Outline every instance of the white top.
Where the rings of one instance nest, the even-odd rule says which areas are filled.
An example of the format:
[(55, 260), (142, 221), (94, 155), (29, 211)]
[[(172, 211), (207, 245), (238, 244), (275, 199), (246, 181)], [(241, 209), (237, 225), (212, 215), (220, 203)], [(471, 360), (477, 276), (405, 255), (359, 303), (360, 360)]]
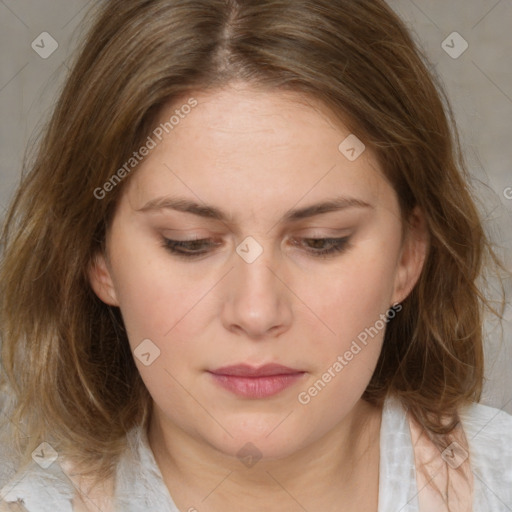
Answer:
[[(500, 410), (479, 404), (473, 404), (460, 410), (461, 422), (468, 441), (474, 484), (473, 512), (512, 512), (512, 416)], [(396, 398), (387, 398), (384, 404), (380, 436), (379, 512), (422, 512), (430, 507), (419, 508), (418, 491), (413, 444), (406, 412)], [(133, 429), (128, 435), (129, 444), (119, 463), (116, 478), (115, 504), (112, 510), (126, 512), (156, 511), (161, 512), (179, 512), (165, 484), (150, 447), (144, 430), (139, 427)], [(0, 482), (3, 486), (0, 495), (6, 502), (14, 502), (21, 499), (27, 512), (73, 512), (74, 488), (57, 460), (45, 470), (35, 462), (21, 473), (10, 479), (8, 483)]]

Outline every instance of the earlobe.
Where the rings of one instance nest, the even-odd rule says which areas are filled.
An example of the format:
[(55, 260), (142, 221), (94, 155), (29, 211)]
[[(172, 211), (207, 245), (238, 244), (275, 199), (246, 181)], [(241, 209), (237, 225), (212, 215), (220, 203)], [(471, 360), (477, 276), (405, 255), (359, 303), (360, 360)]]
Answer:
[(107, 263), (106, 258), (103, 254), (97, 253), (90, 263), (88, 271), (89, 281), (92, 288), (98, 297), (105, 303), (112, 306), (119, 306), (114, 284), (112, 278), (110, 270)]
[(416, 284), (421, 274), (428, 252), (430, 237), (423, 212), (416, 206), (411, 214), (405, 238), (400, 255), (400, 259), (396, 275), (393, 299), (393, 303), (402, 302), (410, 293)]

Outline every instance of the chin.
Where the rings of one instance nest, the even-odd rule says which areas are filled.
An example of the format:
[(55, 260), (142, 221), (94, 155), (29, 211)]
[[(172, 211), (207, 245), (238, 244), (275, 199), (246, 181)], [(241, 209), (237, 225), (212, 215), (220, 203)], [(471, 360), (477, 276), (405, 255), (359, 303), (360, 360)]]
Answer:
[(213, 438), (210, 430), (203, 439), (217, 450), (226, 455), (236, 457), (240, 459), (247, 456), (264, 460), (285, 458), (299, 451), (307, 442), (307, 438), (312, 437), (311, 433), (300, 431), (291, 422), (285, 426), (286, 420), (280, 425), (278, 424), (287, 416), (285, 415), (277, 421), (273, 418), (267, 422), (263, 422), (260, 417), (255, 423), (249, 418), (241, 423), (227, 422), (223, 424), (232, 436), (223, 431), (220, 437)]

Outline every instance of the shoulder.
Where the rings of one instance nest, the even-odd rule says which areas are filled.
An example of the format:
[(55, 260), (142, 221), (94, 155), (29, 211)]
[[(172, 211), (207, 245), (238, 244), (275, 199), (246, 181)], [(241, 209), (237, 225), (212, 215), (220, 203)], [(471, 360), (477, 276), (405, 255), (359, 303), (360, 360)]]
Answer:
[[(440, 457), (447, 462), (445, 469), (455, 475), (451, 468), (456, 469), (463, 465), (469, 470), (473, 484), (472, 494), (474, 498), (472, 510), (476, 512), (504, 512), (512, 510), (512, 416), (499, 409), (476, 403), (472, 403), (459, 409), (460, 422), (464, 435), (454, 437), (459, 440), (459, 446), (454, 447), (449, 451), (457, 456), (451, 465), (444, 456)], [(406, 420), (407, 412), (398, 399), (391, 396), (385, 403), (381, 436), (381, 441), (384, 445), (381, 449), (381, 467), (384, 484), (382, 491), (383, 497), (389, 497), (389, 507), (383, 510), (391, 510), (398, 491), (409, 487), (408, 494), (403, 491), (401, 499), (411, 504), (413, 510), (421, 509), (416, 501), (426, 493), (418, 493), (418, 488), (412, 486), (418, 475), (417, 464), (418, 460), (439, 461), (439, 449), (428, 443), (422, 434), (422, 429), (412, 419)]]
[(459, 414), (468, 444), (472, 470), (475, 477), (475, 484), (480, 490), (479, 494), (481, 500), (480, 507), (485, 507), (489, 510), (510, 510), (512, 506), (512, 416), (502, 410), (481, 404), (474, 403), (461, 408)]
[(5, 510), (18, 510), (32, 512), (72, 512), (72, 505), (75, 493), (73, 487), (58, 464), (54, 462), (51, 466), (45, 469), (34, 463), (20, 471), (6, 483), (0, 491), (0, 499)]
[[(503, 410), (477, 403), (473, 403), (462, 408), (459, 412), (460, 418), (469, 443), (472, 448), (485, 448), (485, 452), (490, 456), (512, 457), (512, 416)], [(509, 458), (508, 463), (512, 462)]]
[(4, 501), (0, 502), (0, 512), (26, 512), (27, 510), (26, 508), (21, 501), (13, 502), (8, 503)]

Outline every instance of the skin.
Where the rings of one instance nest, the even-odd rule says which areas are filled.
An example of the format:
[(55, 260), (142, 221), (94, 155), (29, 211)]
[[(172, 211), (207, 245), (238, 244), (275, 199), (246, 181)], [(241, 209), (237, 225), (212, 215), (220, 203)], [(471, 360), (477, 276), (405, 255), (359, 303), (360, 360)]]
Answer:
[[(373, 325), (391, 306), (404, 300), (417, 281), (426, 255), (427, 239), (424, 217), (415, 209), (405, 238), (396, 193), (382, 174), (374, 154), (368, 147), (356, 161), (349, 161), (337, 148), (351, 132), (321, 105), (292, 92), (264, 92), (239, 83), (217, 91), (193, 94), (200, 104), (143, 160), (125, 187), (107, 237), (107, 255), (99, 255), (90, 272), (92, 288), (105, 303), (121, 308), (132, 350), (148, 338), (160, 349), (160, 355), (149, 367), (134, 359), (155, 404), (149, 431), (150, 444), (165, 481), (180, 510), (214, 511), (377, 510), (379, 449), (381, 410), (361, 400), (382, 348), (384, 328), (305, 406), (298, 401), (298, 394), (313, 385), (364, 330)], [(306, 372), (299, 382), (275, 396), (262, 399), (241, 398), (218, 386), (206, 370), (243, 362), (255, 366), (274, 362)], [(172, 195), (214, 206), (227, 214), (225, 222), (165, 208), (142, 210), (151, 200)], [(308, 206), (344, 195), (368, 203), (368, 207), (352, 207), (291, 222), (280, 220), (286, 210)], [(221, 244), (205, 255), (189, 261), (171, 254), (162, 244), (162, 237), (183, 240), (213, 238)], [(313, 255), (318, 246), (303, 239), (350, 236), (346, 250), (324, 258)], [(249, 264), (234, 249), (251, 235), (264, 252)], [(255, 445), (263, 458), (249, 469), (235, 455), (248, 441)], [(177, 106), (165, 106), (161, 120), (168, 119)]]

